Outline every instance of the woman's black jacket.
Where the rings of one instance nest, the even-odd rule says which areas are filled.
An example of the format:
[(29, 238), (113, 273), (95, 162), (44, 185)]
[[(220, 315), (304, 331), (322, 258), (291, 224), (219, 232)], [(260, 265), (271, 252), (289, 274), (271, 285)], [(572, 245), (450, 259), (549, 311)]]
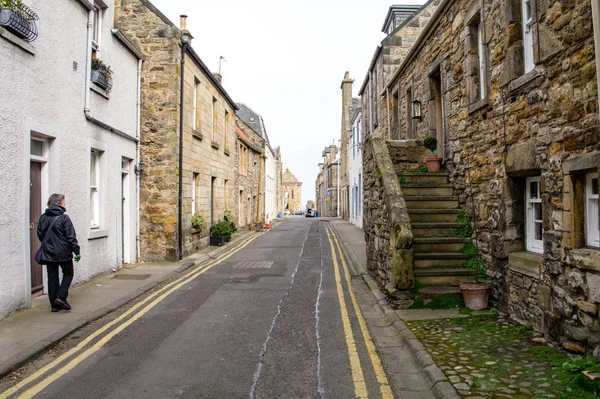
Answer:
[(42, 247), (41, 260), (47, 262), (63, 262), (73, 259), (73, 253), (80, 254), (80, 248), (78, 244), (74, 227), (68, 215), (65, 214), (66, 209), (59, 206), (47, 208), (45, 213), (41, 215), (38, 226), (37, 235), (41, 242), (44, 238), (46, 233), (54, 217), (58, 217), (46, 241)]

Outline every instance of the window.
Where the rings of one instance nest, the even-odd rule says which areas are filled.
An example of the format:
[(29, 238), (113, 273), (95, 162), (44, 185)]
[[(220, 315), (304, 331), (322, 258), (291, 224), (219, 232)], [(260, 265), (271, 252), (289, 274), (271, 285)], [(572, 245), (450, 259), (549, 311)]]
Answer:
[(414, 132), (413, 125), (412, 113), (411, 111), (413, 98), (412, 97), (412, 90), (409, 86), (406, 91), (406, 138), (413, 138), (413, 130)]
[(93, 35), (92, 42), (92, 58), (98, 58), (100, 50), (101, 39), (102, 16), (103, 10), (96, 4), (94, 4), (93, 11), (93, 24), (92, 31)]
[(192, 215), (196, 213), (197, 211), (197, 203), (196, 198), (197, 200), (198, 187), (199, 173), (193, 173), (192, 184), (191, 205), (191, 211)]
[[(465, 49), (467, 56), (466, 64), (467, 68), (466, 72), (467, 94), (468, 104), (474, 104), (486, 98), (487, 84), (487, 66), (486, 62), (485, 27), (481, 17), (481, 11), (478, 10), (470, 19), (467, 28), (467, 40), (465, 40)], [(473, 112), (482, 107), (470, 107), (469, 112)]]
[(216, 133), (218, 116), (217, 111), (217, 99), (213, 97), (212, 102), (212, 120), (211, 133), (211, 137), (212, 141), (216, 141)]
[(91, 152), (90, 163), (90, 223), (92, 230), (100, 227), (100, 178), (100, 162), (101, 152), (92, 148)]
[(585, 208), (586, 230), (586, 245), (597, 248), (600, 247), (599, 218), (599, 177), (598, 173), (588, 173), (586, 176), (586, 201)]
[(239, 172), (242, 176), (247, 174), (248, 160), (248, 151), (246, 146), (242, 144), (240, 144), (239, 148), (239, 152), (238, 156), (239, 160)]
[(199, 116), (198, 107), (200, 88), (200, 83), (196, 78), (195, 81), (193, 93), (193, 114), (192, 129), (195, 130), (199, 130)]
[(356, 128), (354, 125), (352, 128), (352, 147), (353, 159), (355, 158), (356, 152), (356, 146), (355, 148), (356, 143), (355, 136)]
[(228, 190), (229, 190), (228, 185), (228, 180), (224, 180), (224, 204), (225, 210), (229, 210), (229, 206), (228, 203), (229, 199)]
[(224, 148), (227, 149), (228, 149), (228, 142), (229, 122), (229, 114), (227, 110), (225, 110), (224, 113), (224, 122), (225, 126), (224, 135)]
[(482, 100), (485, 96), (486, 92), (485, 90), (486, 84), (486, 75), (485, 58), (483, 36), (483, 30), (484, 24), (480, 21), (477, 27), (477, 44), (478, 66), (478, 100)]
[(362, 202), (361, 197), (362, 199), (362, 192), (361, 194), (362, 186), (362, 174), (359, 174), (358, 183), (358, 192), (357, 196), (358, 206), (358, 215), (361, 215), (362, 209), (361, 211)]
[(540, 178), (538, 175), (537, 177), (526, 178), (526, 246), (528, 251), (543, 253), (543, 239), (542, 216), (542, 202), (540, 192)]
[(521, 0), (522, 12), (523, 45), (523, 50), (525, 73), (532, 71), (535, 65), (534, 63), (533, 50), (533, 32), (532, 28), (533, 24), (532, 11), (532, 7), (531, 0)]

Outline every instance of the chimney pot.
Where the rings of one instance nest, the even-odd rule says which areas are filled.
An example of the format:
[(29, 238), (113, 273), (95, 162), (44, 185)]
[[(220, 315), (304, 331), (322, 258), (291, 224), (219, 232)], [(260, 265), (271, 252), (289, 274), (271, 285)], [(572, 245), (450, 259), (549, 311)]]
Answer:
[(182, 15), (184, 14), (180, 15), (180, 30), (185, 30), (187, 29), (186, 26), (187, 15)]

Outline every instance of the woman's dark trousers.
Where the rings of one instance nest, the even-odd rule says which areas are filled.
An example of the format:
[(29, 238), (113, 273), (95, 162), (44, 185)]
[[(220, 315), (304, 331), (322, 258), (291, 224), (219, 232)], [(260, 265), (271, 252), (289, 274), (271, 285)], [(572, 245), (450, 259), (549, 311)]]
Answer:
[[(49, 299), (52, 307), (56, 307), (55, 302), (54, 302), (57, 297), (61, 299), (66, 300), (68, 296), (68, 291), (73, 279), (73, 260), (57, 263), (53, 262), (48, 262), (47, 265)], [(62, 281), (59, 285), (59, 266), (62, 271), (63, 275)]]

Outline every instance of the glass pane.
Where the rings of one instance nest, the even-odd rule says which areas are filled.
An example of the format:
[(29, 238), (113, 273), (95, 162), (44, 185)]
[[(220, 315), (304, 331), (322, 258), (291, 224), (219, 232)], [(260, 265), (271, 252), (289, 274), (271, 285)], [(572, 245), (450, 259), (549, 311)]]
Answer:
[(599, 184), (599, 180), (598, 178), (595, 178), (591, 179), (592, 184), (592, 188), (591, 190), (593, 195), (598, 195), (599, 191), (598, 184)]
[(542, 220), (542, 204), (540, 203), (535, 203), (534, 206), (534, 220)]
[(31, 155), (39, 156), (43, 156), (43, 142), (38, 140), (31, 139), (31, 152), (30, 150)]
[(95, 196), (94, 189), (91, 189), (90, 192), (90, 219), (92, 223), (92, 225), (95, 221), (94, 212), (95, 214), (95, 203), (94, 199)]
[(130, 160), (126, 158), (122, 158), (122, 169), (127, 170), (129, 169), (130, 161)]
[(95, 187), (96, 186), (97, 164), (97, 154), (94, 152), (91, 153), (90, 175), (90, 185)]
[(530, 198), (533, 199), (538, 199), (538, 183), (537, 181), (533, 181), (531, 182), (530, 183)]
[(542, 225), (543, 224), (535, 222), (534, 227), (535, 232), (534, 232), (536, 241), (537, 240), (542, 240)]

